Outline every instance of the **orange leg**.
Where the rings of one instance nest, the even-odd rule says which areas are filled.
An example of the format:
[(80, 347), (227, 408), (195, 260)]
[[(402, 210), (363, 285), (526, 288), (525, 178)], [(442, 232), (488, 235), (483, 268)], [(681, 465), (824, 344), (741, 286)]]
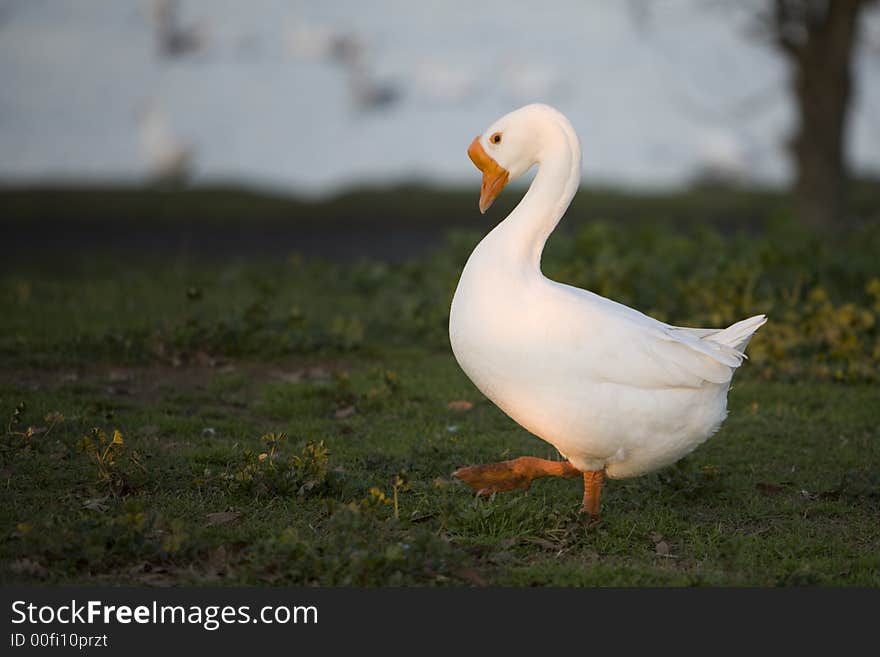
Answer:
[(569, 478), (583, 476), (584, 484), (583, 502), (581, 510), (596, 519), (599, 514), (601, 492), (604, 480), (604, 470), (588, 471), (582, 472), (567, 461), (553, 461), (532, 457), (519, 457), (519, 458), (496, 463), (463, 467), (454, 472), (453, 476), (470, 486), (479, 496), (486, 496), (496, 492), (502, 492), (518, 489), (529, 490), (533, 479), (550, 476)]
[(463, 467), (453, 473), (454, 477), (464, 482), (480, 495), (489, 495), (493, 493), (518, 489), (528, 490), (533, 479), (549, 476), (569, 478), (582, 474), (569, 461), (553, 461), (532, 457), (521, 457), (516, 459), (495, 463)]
[(604, 481), (604, 470), (583, 471), (584, 485), (584, 493), (582, 507), (582, 512), (589, 513), (592, 518), (598, 518), (600, 506), (600, 499), (602, 488)]

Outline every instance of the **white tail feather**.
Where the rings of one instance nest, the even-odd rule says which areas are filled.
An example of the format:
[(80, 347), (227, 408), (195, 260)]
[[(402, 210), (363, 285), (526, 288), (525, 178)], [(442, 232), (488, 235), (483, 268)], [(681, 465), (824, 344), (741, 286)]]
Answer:
[(739, 352), (744, 356), (744, 351), (754, 333), (767, 321), (766, 315), (761, 314), (740, 321), (723, 330), (707, 335), (702, 339), (709, 341), (731, 348)]

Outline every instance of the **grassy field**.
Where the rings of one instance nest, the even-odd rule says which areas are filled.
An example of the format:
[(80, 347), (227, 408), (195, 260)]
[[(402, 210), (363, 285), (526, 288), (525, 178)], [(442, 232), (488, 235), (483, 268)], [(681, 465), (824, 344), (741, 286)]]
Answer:
[(268, 263), (249, 260), (201, 263), (166, 257), (135, 263), (85, 248), (62, 269), (23, 259), (0, 276), (0, 475), (0, 577), (4, 583), (198, 585), (880, 585), (880, 372), (880, 275), (875, 261), (880, 235), (876, 222), (833, 237), (806, 235), (784, 221), (743, 232), (657, 224), (590, 222), (552, 240), (544, 266), (548, 275), (595, 290), (677, 323), (722, 323), (761, 311), (771, 314), (730, 394), (730, 416), (719, 434), (674, 467), (638, 479), (608, 483), (600, 522), (592, 523), (578, 514), (581, 491), (576, 480), (541, 480), (531, 490), (478, 499), (449, 477), (458, 466), (525, 455), (553, 457), (552, 448), (517, 426), (475, 390), (452, 358), (445, 332), (449, 301), (461, 267), (479, 234), (459, 233), (425, 257), (390, 264), (382, 261), (329, 262), (299, 255)]

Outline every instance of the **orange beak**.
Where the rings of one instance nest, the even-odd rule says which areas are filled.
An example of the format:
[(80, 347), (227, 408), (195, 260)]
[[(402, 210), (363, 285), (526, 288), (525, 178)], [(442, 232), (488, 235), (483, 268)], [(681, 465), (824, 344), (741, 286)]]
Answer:
[(468, 155), (477, 168), (483, 172), (479, 210), (484, 214), (507, 183), (509, 179), (509, 172), (502, 167), (486, 153), (477, 136), (468, 148)]

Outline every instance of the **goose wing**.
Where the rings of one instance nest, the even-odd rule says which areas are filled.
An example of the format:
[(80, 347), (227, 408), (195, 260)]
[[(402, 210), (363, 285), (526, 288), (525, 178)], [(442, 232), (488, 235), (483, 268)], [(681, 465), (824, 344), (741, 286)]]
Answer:
[(580, 329), (577, 335), (569, 333), (570, 338), (580, 343), (579, 363), (585, 374), (596, 380), (642, 388), (700, 387), (705, 383), (723, 384), (730, 381), (734, 370), (741, 365), (745, 356), (736, 348), (711, 339), (723, 332), (716, 329), (689, 329), (667, 325), (633, 309), (590, 292), (576, 288), (570, 288), (578, 293), (582, 314), (578, 322)]

